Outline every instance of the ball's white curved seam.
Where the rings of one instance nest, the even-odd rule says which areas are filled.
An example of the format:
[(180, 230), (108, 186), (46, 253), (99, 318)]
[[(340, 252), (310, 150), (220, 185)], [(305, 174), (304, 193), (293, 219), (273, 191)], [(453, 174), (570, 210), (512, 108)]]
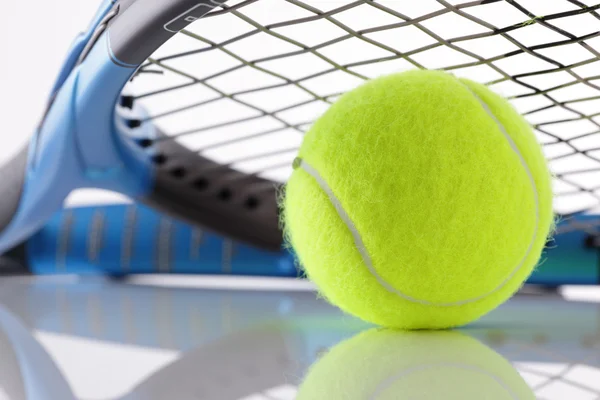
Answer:
[(527, 163), (511, 136), (507, 132), (505, 128), (489, 108), (487, 104), (474, 92), (467, 86), (463, 84), (479, 102), (488, 115), (494, 120), (512, 149), (518, 157), (521, 164), (526, 172), (532, 188), (535, 207), (535, 228), (527, 250), (519, 263), (500, 285), (484, 296), (488, 296), (503, 287), (522, 267), (527, 258), (531, 252), (537, 236), (539, 228), (539, 197), (535, 181)]
[(518, 156), (519, 160), (526, 172), (532, 186), (535, 203), (535, 227), (533, 236), (525, 254), (519, 263), (505, 279), (497, 286), (489, 292), (470, 299), (447, 303), (438, 303), (412, 297), (398, 290), (392, 286), (380, 276), (374, 267), (365, 245), (359, 232), (351, 219), (344, 209), (341, 203), (320, 173), (303, 159), (299, 158), (294, 161), (294, 166), (299, 167), (312, 176), (321, 188), (326, 194), (340, 217), (351, 233), (356, 247), (364, 262), (368, 269), (378, 282), (382, 286), (388, 291), (397, 295), (409, 301), (426, 305), (430, 305), (443, 307), (458, 306), (478, 301), (494, 293), (507, 284), (510, 280), (521, 268), (532, 249), (537, 233), (539, 222), (539, 201), (536, 185), (528, 165), (514, 142), (502, 124), (495, 116), (483, 100), (467, 86), (463, 84), (464, 87), (475, 97), (489, 117), (494, 121), (514, 152)]
[(368, 400), (375, 400), (379, 399), (383, 392), (389, 388), (395, 383), (415, 373), (423, 371), (432, 370), (435, 368), (446, 367), (454, 371), (458, 370), (462, 370), (471, 372), (475, 372), (490, 378), (498, 384), (510, 397), (510, 398), (518, 400), (518, 396), (511, 389), (502, 379), (491, 373), (483, 369), (479, 369), (472, 365), (456, 363), (446, 362), (447, 363), (427, 364), (411, 368), (404, 370), (397, 374), (389, 377), (377, 386)]

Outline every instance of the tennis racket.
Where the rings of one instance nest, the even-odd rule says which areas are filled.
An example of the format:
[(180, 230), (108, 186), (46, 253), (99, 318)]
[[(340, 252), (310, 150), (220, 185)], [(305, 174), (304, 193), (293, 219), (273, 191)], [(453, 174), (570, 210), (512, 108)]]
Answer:
[(592, 0), (507, 0), (461, 1), (281, 0), (104, 0), (87, 31), (77, 38), (57, 79), (39, 128), (27, 147), (0, 171), (0, 251), (11, 249), (42, 227), (62, 205), (66, 196), (76, 188), (91, 187), (119, 192), (162, 212), (263, 251), (281, 252), (282, 241), (275, 193), (291, 173), (293, 159), (305, 131), (318, 116), (344, 92), (375, 76), (415, 68), (440, 69), (481, 82), (507, 97), (534, 127), (555, 176), (555, 212), (563, 218), (562, 231), (580, 231), (594, 248), (599, 218), (586, 216), (597, 210), (600, 201), (598, 179), (600, 171), (600, 4)]

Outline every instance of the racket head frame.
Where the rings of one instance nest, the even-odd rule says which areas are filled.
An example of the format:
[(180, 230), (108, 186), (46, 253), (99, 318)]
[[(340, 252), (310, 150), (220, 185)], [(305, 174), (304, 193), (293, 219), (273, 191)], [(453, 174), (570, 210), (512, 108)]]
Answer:
[[(160, 140), (164, 135), (150, 123), (140, 122), (143, 116), (133, 117), (131, 112), (120, 113), (118, 108), (124, 108), (121, 99), (123, 87), (133, 78), (141, 65), (157, 49), (179, 31), (217, 7), (220, 3), (214, 0), (177, 0), (166, 2), (159, 0), (136, 0), (114, 1), (105, 0), (102, 4), (87, 32), (79, 37), (69, 54), (58, 78), (46, 112), (38, 131), (25, 150), (18, 154), (7, 166), (11, 171), (0, 190), (8, 194), (0, 211), (0, 251), (8, 249), (25, 239), (38, 229), (58, 210), (69, 193), (78, 188), (98, 188), (118, 192), (186, 221), (202, 225), (228, 236), (267, 250), (279, 251), (282, 242), (274, 183), (259, 177), (240, 173), (226, 166), (222, 166), (172, 141)], [(199, 189), (197, 182), (210, 180), (210, 190)], [(186, 179), (173, 179), (174, 171), (185, 171)]]

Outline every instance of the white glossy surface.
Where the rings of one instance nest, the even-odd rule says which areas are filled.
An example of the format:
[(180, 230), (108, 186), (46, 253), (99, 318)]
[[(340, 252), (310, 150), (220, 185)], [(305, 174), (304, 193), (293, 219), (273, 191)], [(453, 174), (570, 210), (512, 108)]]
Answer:
[[(310, 364), (339, 342), (371, 327), (342, 313), (317, 298), (304, 282), (254, 279), (173, 277), (169, 279), (144, 277), (127, 284), (99, 279), (43, 279), (5, 278), (0, 284), (0, 298), (3, 305), (19, 317), (53, 359), (76, 395), (83, 400), (123, 399), (138, 400), (170, 399), (165, 393), (178, 393), (181, 399), (232, 400), (292, 400)], [(555, 294), (536, 294), (520, 295), (479, 321), (461, 330), (510, 361), (540, 399), (596, 400), (600, 397), (600, 305), (595, 299), (597, 290), (587, 289), (578, 294), (588, 302), (568, 301)], [(417, 350), (430, 357), (427, 348)], [(6, 399), (19, 400), (8, 393)], [(578, 290), (569, 288), (571, 295)]]

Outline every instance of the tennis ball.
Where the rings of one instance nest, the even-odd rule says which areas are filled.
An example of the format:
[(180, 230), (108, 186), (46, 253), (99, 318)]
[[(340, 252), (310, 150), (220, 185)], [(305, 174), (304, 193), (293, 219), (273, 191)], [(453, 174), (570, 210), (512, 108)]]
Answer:
[(480, 84), (439, 71), (410, 71), (373, 80), (342, 96), (313, 126), (304, 138), (282, 201), (285, 232), (309, 278), (316, 283), (324, 297), (345, 311), (375, 324), (404, 329), (437, 329), (458, 326), (471, 322), (498, 306), (518, 290), (536, 265), (553, 224), (551, 178), (544, 156), (528, 123), (501, 97)]
[(455, 331), (406, 332), (372, 329), (335, 346), (311, 367), (299, 389), (297, 400), (357, 400), (436, 399), (458, 400), (473, 399), (499, 400), (534, 399), (534, 394), (519, 374), (507, 360), (475, 339)]

